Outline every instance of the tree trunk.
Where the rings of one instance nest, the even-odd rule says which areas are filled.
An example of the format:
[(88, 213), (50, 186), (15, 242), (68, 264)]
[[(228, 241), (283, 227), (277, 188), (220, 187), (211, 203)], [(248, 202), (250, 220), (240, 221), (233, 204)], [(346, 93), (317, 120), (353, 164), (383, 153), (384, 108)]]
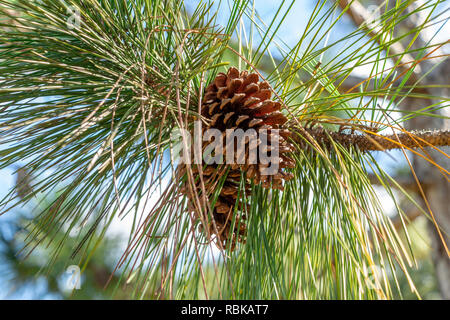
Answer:
[[(450, 246), (450, 213), (449, 198), (450, 194), (448, 177), (447, 173), (441, 173), (437, 167), (418, 156), (411, 155), (412, 164), (418, 179), (422, 186), (426, 201), (422, 199), (422, 208), (427, 209), (427, 200), (436, 222), (430, 220), (428, 227), (432, 248), (432, 256), (438, 284), (442, 298), (450, 300), (450, 258), (447, 251)], [(421, 85), (444, 85), (449, 84), (450, 62), (446, 57), (420, 62), (420, 68), (416, 68), (413, 75), (408, 81), (412, 83), (420, 77), (422, 73), (436, 67), (431, 75), (421, 81)], [(429, 117), (418, 117), (411, 120), (406, 124), (408, 130), (437, 129), (446, 130), (450, 129), (449, 120)], [(370, 13), (358, 1), (337, 0), (342, 9), (351, 3), (350, 9), (347, 13), (357, 26), (361, 25), (366, 17), (371, 17)], [(409, 111), (415, 111), (439, 102), (435, 100), (419, 98), (406, 98), (399, 107)], [(448, 171), (450, 170), (450, 162), (449, 158), (436, 151), (428, 149), (427, 152), (435, 162)], [(423, 11), (423, 15), (417, 14), (410, 16), (401, 26), (410, 29), (422, 24), (427, 15)], [(448, 88), (433, 87), (428, 89), (422, 89), (423, 93), (447, 99), (450, 95)], [(425, 47), (430, 39), (430, 31), (425, 29), (417, 39), (414, 47)], [(444, 116), (450, 116), (450, 111), (447, 106), (438, 112)], [(423, 0), (418, 0), (410, 5), (410, 11), (415, 6), (423, 5)], [(435, 50), (433, 56), (443, 55), (439, 50)], [(375, 4), (379, 5), (385, 1), (375, 0)], [(436, 224), (440, 227), (441, 232), (436, 228)], [(436, 68), (438, 62), (442, 63)]]
[[(450, 301), (450, 259), (447, 251), (450, 246), (450, 209), (449, 202), (450, 190), (449, 186), (448, 175), (442, 172), (432, 164), (414, 154), (413, 159), (413, 167), (419, 180), (423, 186), (423, 190), (437, 225), (441, 228), (441, 232), (438, 231), (433, 221), (428, 221), (428, 227), (432, 248), (432, 257), (435, 269), (437, 280), (442, 298)], [(434, 127), (434, 128), (449, 129), (448, 120), (432, 118), (416, 118), (408, 122), (409, 129), (418, 129)], [(442, 67), (437, 70), (436, 77), (430, 81), (426, 81), (428, 85), (432, 83), (439, 84), (448, 83), (448, 79), (443, 79), (450, 70), (450, 64), (447, 60), (441, 64)], [(450, 170), (450, 159), (446, 157), (434, 150), (427, 150), (428, 154), (432, 157), (435, 162), (448, 171)], [(411, 110), (416, 110), (431, 104), (436, 101), (417, 99), (408, 99), (407, 104), (411, 106)], [(432, 93), (438, 96), (444, 97), (448, 97), (448, 90), (436, 88)], [(422, 198), (422, 206), (426, 209), (426, 202)], [(448, 116), (443, 108), (443, 115)], [(444, 245), (443, 240), (445, 241), (446, 245)]]
[[(424, 192), (437, 225), (441, 228), (441, 232), (439, 232), (433, 220), (428, 222), (428, 227), (432, 248), (432, 256), (437, 280), (442, 299), (450, 300), (450, 259), (448, 251), (450, 246), (450, 210), (449, 201), (450, 191), (448, 177), (447, 173), (442, 173), (433, 165), (418, 156), (413, 156), (413, 167), (417, 174), (420, 181), (424, 182)], [(430, 76), (428, 76), (421, 82), (425, 85), (438, 85), (429, 89), (431, 95), (448, 100), (450, 93), (448, 88), (440, 88), (439, 85), (445, 85), (449, 84), (450, 60), (446, 57), (444, 58), (432, 59), (421, 63), (423, 70), (429, 70), (433, 67), (436, 67)], [(427, 117), (419, 117), (410, 121), (409, 125), (410, 129), (421, 129), (425, 128), (450, 129), (450, 120)], [(433, 150), (429, 150), (429, 155), (442, 167), (448, 171), (450, 170), (450, 159)], [(405, 24), (411, 28), (420, 25), (426, 18), (425, 11), (420, 14), (411, 15), (411, 18), (406, 20)], [(417, 101), (411, 110), (415, 110), (428, 106), (433, 103), (444, 103), (443, 101), (416, 99), (408, 99), (412, 102)], [(434, 34), (429, 30), (424, 30), (417, 39), (417, 46), (421, 47), (425, 46)], [(441, 109), (438, 113), (443, 116), (450, 116), (448, 105), (447, 107)], [(411, 6), (423, 5), (423, 1), (419, 0)], [(441, 50), (433, 52), (433, 56), (438, 56), (442, 54)], [(426, 201), (422, 201), (425, 206)], [(435, 66), (441, 62), (437, 67)]]

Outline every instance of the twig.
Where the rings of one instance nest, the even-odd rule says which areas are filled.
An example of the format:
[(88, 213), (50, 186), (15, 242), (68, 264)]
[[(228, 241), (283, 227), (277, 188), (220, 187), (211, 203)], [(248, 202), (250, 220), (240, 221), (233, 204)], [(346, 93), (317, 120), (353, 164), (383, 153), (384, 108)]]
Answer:
[[(364, 152), (373, 151), (385, 151), (395, 149), (399, 149), (402, 147), (409, 149), (434, 146), (435, 147), (450, 145), (450, 130), (419, 131), (415, 131), (386, 135), (382, 135), (354, 134), (327, 130), (321, 127), (314, 128), (302, 128), (317, 142), (329, 150), (333, 150), (333, 144), (338, 143), (346, 148), (355, 147)], [(295, 133), (293, 139), (299, 148), (304, 149), (309, 148), (311, 142), (308, 138), (304, 136), (298, 128), (291, 128), (290, 130)]]

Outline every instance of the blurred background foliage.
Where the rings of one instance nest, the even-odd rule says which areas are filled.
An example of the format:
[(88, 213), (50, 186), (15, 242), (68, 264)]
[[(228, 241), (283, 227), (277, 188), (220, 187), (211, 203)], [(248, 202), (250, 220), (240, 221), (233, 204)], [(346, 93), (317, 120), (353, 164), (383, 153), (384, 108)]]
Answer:
[[(22, 251), (24, 244), (25, 230), (33, 226), (32, 221), (33, 216), (38, 212), (39, 208), (28, 209), (23, 208), (14, 212), (14, 218), (0, 217), (0, 277), (2, 284), (2, 293), (0, 298), (5, 299), (15, 298), (38, 299), (108, 299), (112, 297), (116, 299), (129, 299), (133, 294), (134, 286), (129, 283), (124, 285), (119, 283), (117, 273), (113, 274), (116, 264), (118, 248), (123, 248), (124, 239), (119, 235), (106, 235), (94, 253), (92, 258), (83, 271), (80, 290), (71, 290), (67, 288), (67, 282), (70, 274), (66, 272), (71, 261), (70, 256), (78, 241), (76, 236), (71, 237), (62, 245), (60, 257), (55, 261), (51, 269), (46, 262), (51, 259), (52, 248), (38, 249), (25, 259)], [(412, 245), (412, 249), (417, 262), (417, 268), (413, 268), (410, 273), (423, 299), (441, 299), (432, 261), (430, 241), (427, 230), (427, 219), (421, 215), (407, 226)], [(416, 295), (410, 291), (408, 280), (402, 272), (397, 272), (397, 279), (403, 295), (396, 294), (393, 298), (417, 299)], [(153, 293), (149, 293), (143, 298), (152, 299), (164, 299), (159, 292), (160, 279), (153, 279)], [(214, 277), (213, 265), (206, 269), (207, 277)], [(218, 296), (217, 287), (211, 286), (212, 296)], [(202, 292), (200, 284), (198, 288), (191, 289)], [(65, 236), (63, 232), (56, 238)], [(392, 282), (396, 281), (391, 277)], [(400, 231), (404, 238), (404, 233)], [(106, 286), (109, 279), (110, 283)]]

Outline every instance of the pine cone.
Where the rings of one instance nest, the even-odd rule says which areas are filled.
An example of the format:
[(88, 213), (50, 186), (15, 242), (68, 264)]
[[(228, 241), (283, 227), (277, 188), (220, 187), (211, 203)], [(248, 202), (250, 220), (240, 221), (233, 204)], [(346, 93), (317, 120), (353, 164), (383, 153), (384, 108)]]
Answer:
[[(240, 72), (233, 67), (228, 70), (227, 74), (219, 73), (211, 84), (206, 88), (202, 106), (202, 116), (210, 121), (205, 130), (212, 128), (219, 129), (225, 137), (226, 129), (241, 129), (245, 131), (249, 129), (254, 129), (258, 137), (257, 144), (258, 148), (266, 148), (270, 157), (272, 151), (276, 146), (274, 142), (278, 140), (279, 156), (275, 160), (278, 164), (278, 170), (273, 174), (268, 174), (263, 170), (273, 164), (271, 163), (263, 164), (257, 151), (256, 163), (250, 163), (249, 158), (251, 144), (247, 141), (243, 150), (237, 150), (235, 146), (227, 146), (224, 140), (224, 162), (228, 153), (234, 148), (235, 157), (244, 152), (244, 163), (238, 165), (237, 161), (231, 164), (225, 164), (229, 170), (224, 184), (213, 210), (213, 221), (209, 222), (209, 230), (211, 234), (216, 235), (224, 248), (231, 240), (231, 246), (233, 250), (237, 242), (244, 242), (246, 232), (245, 215), (241, 213), (243, 203), (238, 206), (235, 224), (233, 229), (232, 222), (238, 196), (239, 185), (242, 175), (245, 179), (246, 196), (251, 195), (251, 183), (260, 184), (264, 187), (283, 190), (283, 181), (291, 179), (292, 175), (282, 169), (294, 167), (295, 163), (288, 155), (294, 148), (287, 140), (291, 133), (282, 127), (288, 119), (281, 113), (282, 104), (271, 100), (271, 91), (267, 82), (259, 81), (259, 77), (256, 73)], [(221, 165), (214, 164), (206, 166), (202, 173), (208, 199), (214, 190), (208, 190), (215, 188), (215, 184), (219, 178), (216, 173)], [(200, 181), (196, 181), (197, 193), (201, 193)], [(263, 145), (260, 139), (264, 134), (268, 145)], [(192, 165), (193, 172), (197, 171), (197, 165)], [(203, 146), (203, 151), (209, 143), (204, 141)]]

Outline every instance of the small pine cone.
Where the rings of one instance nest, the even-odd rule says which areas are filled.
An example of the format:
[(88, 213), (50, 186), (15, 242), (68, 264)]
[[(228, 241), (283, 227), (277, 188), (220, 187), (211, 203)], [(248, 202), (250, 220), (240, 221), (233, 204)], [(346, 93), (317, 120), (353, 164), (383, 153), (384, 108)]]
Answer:
[[(242, 211), (243, 204), (237, 200), (240, 179), (245, 176), (246, 196), (251, 195), (251, 183), (260, 184), (265, 188), (271, 188), (283, 190), (283, 181), (294, 177), (283, 169), (294, 167), (295, 163), (288, 155), (294, 148), (287, 140), (290, 135), (289, 130), (282, 128), (287, 119), (281, 111), (282, 107), (281, 103), (270, 100), (272, 94), (268, 83), (264, 81), (259, 81), (259, 77), (256, 73), (240, 72), (233, 67), (228, 70), (227, 74), (219, 73), (214, 80), (205, 90), (202, 107), (202, 116), (210, 121), (204, 131), (212, 128), (221, 130), (224, 136), (227, 129), (241, 129), (245, 132), (249, 129), (254, 129), (257, 134), (256, 146), (257, 150), (251, 154), (256, 155), (256, 161), (251, 162), (249, 156), (255, 147), (255, 143), (246, 142), (243, 150), (237, 150), (235, 146), (227, 146), (224, 140), (224, 162), (227, 154), (234, 148), (235, 156), (243, 153), (244, 161), (228, 164), (229, 168), (224, 185), (213, 209), (213, 220), (208, 227), (210, 232), (214, 235), (224, 248), (231, 242), (231, 249), (235, 248), (237, 242), (245, 242), (246, 226), (245, 222), (246, 218)], [(217, 169), (219, 165), (208, 165), (202, 172), (205, 183), (205, 189), (209, 196), (214, 192), (207, 187), (217, 181), (220, 177), (211, 176)], [(264, 171), (275, 163), (264, 163), (260, 157), (258, 149), (268, 152), (270, 159), (275, 161), (278, 166), (276, 172)], [(277, 147), (279, 154), (277, 158), (271, 157), (273, 149)], [(234, 225), (232, 226), (234, 211), (237, 212)], [(201, 189), (198, 182), (196, 187), (199, 194)], [(267, 141), (267, 145), (260, 142), (262, 138)], [(204, 142), (203, 149), (210, 143)], [(237, 201), (240, 205), (235, 209)], [(274, 142), (278, 141), (278, 145)]]

